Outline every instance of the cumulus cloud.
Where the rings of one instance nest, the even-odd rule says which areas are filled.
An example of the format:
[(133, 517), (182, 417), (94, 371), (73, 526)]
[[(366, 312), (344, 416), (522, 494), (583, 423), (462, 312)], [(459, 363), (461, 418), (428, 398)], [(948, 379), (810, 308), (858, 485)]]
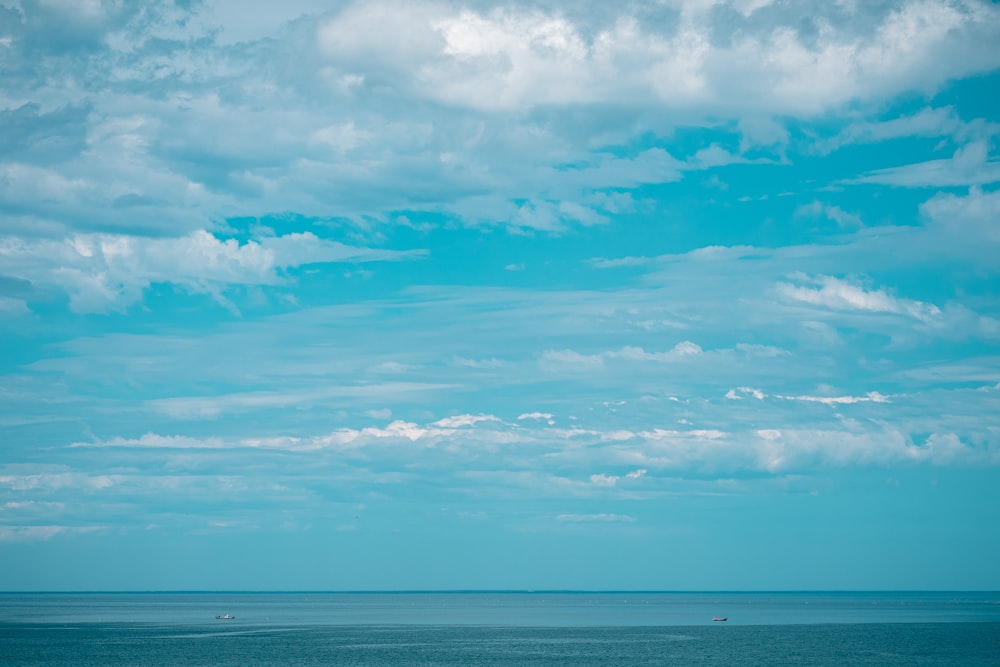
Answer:
[[(134, 517), (138, 506), (144, 508), (143, 516), (172, 516), (178, 507), (214, 499), (219, 523), (243, 522), (247, 518), (218, 504), (219, 498), (253, 498), (259, 511), (279, 510), (284, 517), (289, 505), (315, 500), (317, 478), (349, 499), (376, 491), (381, 498), (411, 493), (414, 483), (429, 497), (498, 497), (572, 499), (644, 499), (678, 492), (676, 478), (693, 476), (707, 481), (688, 490), (698, 492), (724, 479), (728, 493), (739, 492), (739, 480), (822, 474), (835, 469), (930, 466), (1000, 466), (1000, 440), (995, 429), (983, 429), (980, 420), (927, 421), (907, 416), (906, 396), (899, 397), (905, 407), (892, 424), (873, 416), (886, 397), (874, 391), (862, 396), (777, 395), (753, 408), (753, 420), (730, 419), (724, 428), (654, 426), (635, 430), (616, 429), (598, 421), (567, 429), (534, 417), (510, 421), (491, 415), (463, 415), (425, 422), (402, 420), (312, 434), (275, 431), (267, 435), (222, 437), (155, 433), (73, 443), (72, 465), (17, 464), (0, 467), (0, 518), (6, 529), (0, 540), (45, 539), (73, 534), (98, 503), (115, 523), (117, 510)], [(774, 407), (800, 401), (827, 403), (838, 410), (814, 412), (805, 420), (784, 420)], [(560, 522), (632, 521), (625, 514), (561, 514)], [(158, 462), (138, 469), (136, 461)], [(992, 384), (984, 393), (996, 396)]]
[(788, 283), (779, 283), (776, 288), (779, 295), (786, 299), (837, 310), (900, 314), (926, 322), (941, 316), (941, 309), (932, 304), (893, 296), (880, 289), (869, 290), (860, 285), (831, 276), (820, 276), (811, 280), (804, 278), (818, 287), (799, 286)]
[(1000, 244), (1000, 227), (995, 223), (1000, 212), (1000, 191), (984, 192), (979, 188), (973, 188), (964, 196), (947, 193), (939, 194), (921, 205), (921, 212), (938, 228), (950, 236), (952, 243), (958, 243), (964, 246), (963, 241), (968, 241), (967, 245), (985, 250), (991, 257), (995, 257), (996, 246)]
[(762, 401), (766, 395), (758, 389), (747, 387), (739, 387), (734, 389), (731, 389), (726, 393), (725, 398), (732, 400), (740, 400), (748, 396)]
[(467, 414), (444, 418), (433, 423), (433, 425), (443, 428), (459, 428), (473, 426), (480, 422), (492, 422), (501, 421), (498, 417), (491, 415), (486, 415), (482, 414), (476, 415)]
[[(997, 10), (985, 4), (960, 5), (914, 2), (860, 16), (844, 16), (838, 8), (816, 5), (812, 34), (803, 36), (791, 17), (777, 12), (739, 10), (724, 35), (718, 35), (717, 12), (707, 11), (704, 3), (682, 3), (671, 21), (642, 21), (627, 10), (597, 29), (587, 29), (563, 15), (514, 7), (452, 13), (446, 5), (422, 4), (353, 7), (326, 20), (319, 32), (321, 46), (334, 60), (367, 58), (413, 73), (416, 84), (426, 93), (450, 104), (497, 110), (549, 104), (577, 104), (634, 98), (670, 107), (769, 109), (806, 115), (869, 94), (901, 90), (992, 67), (1000, 60), (1000, 49), (982, 42), (997, 29)], [(855, 31), (863, 20), (871, 21), (874, 29)], [(969, 39), (981, 47), (970, 49)], [(359, 35), (375, 37), (364, 42)]]
[[(954, 78), (989, 70), (1000, 63), (1000, 11), (992, 4), (911, 1), (889, 5), (809, 4), (795, 9), (755, 0), (553, 8), (485, 2), (459, 6), (442, 2), (346, 2), (333, 7), (309, 0), (246, 10), (229, 3), (145, 3), (71, 8), (77, 20), (66, 22), (46, 3), (23, 3), (9, 10), (8, 69), (0, 136), (0, 196), (12, 211), (8, 224), (32, 231), (143, 229), (161, 235), (193, 232), (212, 220), (293, 211), (316, 218), (339, 217), (363, 226), (397, 219), (399, 211), (440, 213), (463, 222), (562, 233), (577, 226), (604, 224), (630, 204), (632, 188), (680, 180), (686, 170), (714, 168), (746, 159), (714, 141), (697, 147), (685, 161), (661, 147), (636, 145), (635, 139), (706, 115), (733, 121), (743, 149), (787, 143), (788, 130), (773, 117), (819, 117), (858, 100), (880, 99), (910, 90), (932, 92)], [(884, 128), (860, 124), (840, 141), (884, 138), (951, 121), (947, 111), (933, 110), (903, 126)], [(945, 165), (918, 167), (942, 175), (969, 161), (965, 183), (987, 182), (971, 133), (962, 154)], [(600, 137), (591, 129), (611, 105), (621, 120)], [(863, 176), (881, 181), (931, 178), (886, 171)], [(551, 122), (545, 113), (574, 109), (574, 123)], [(80, 307), (97, 307), (107, 297), (80, 297)], [(66, 52), (87, 52), (88, 58), (66, 59)]]
[(80, 313), (101, 312), (123, 309), (142, 299), (142, 292), (154, 283), (176, 284), (190, 291), (219, 295), (232, 285), (274, 285), (283, 282), (281, 270), (314, 263), (379, 261), (405, 258), (416, 254), (351, 247), (319, 238), (310, 233), (296, 233), (240, 243), (234, 239), (223, 240), (206, 231), (202, 230), (180, 238), (152, 238), (122, 235), (80, 234), (64, 240), (29, 239), (16, 237), (0, 238), (0, 253), (6, 274), (33, 284), (58, 287), (68, 293), (72, 310)]
[[(940, 431), (916, 441), (906, 433), (873, 423), (869, 428), (853, 420), (837, 427), (818, 425), (814, 428), (734, 428), (730, 430), (698, 428), (651, 428), (635, 431), (601, 428), (556, 428), (547, 420), (523, 419), (516, 425), (493, 415), (464, 415), (426, 423), (397, 420), (386, 425), (338, 429), (322, 435), (231, 439), (164, 436), (149, 432), (137, 438), (116, 437), (109, 440), (73, 443), (70, 447), (115, 449), (154, 448), (210, 453), (224, 447), (309, 453), (363, 452), (369, 464), (383, 456), (399, 464), (411, 459), (440, 470), (461, 470), (460, 462), (473, 452), (489, 456), (489, 465), (529, 470), (548, 470), (555, 463), (567, 471), (599, 461), (632, 470), (612, 474), (605, 472), (583, 474), (588, 482), (573, 487), (576, 494), (585, 487), (614, 489), (647, 477), (650, 470), (745, 471), (807, 471), (832, 464), (837, 467), (926, 463), (945, 465), (968, 463), (1000, 464), (1000, 444), (995, 437), (975, 446), (955, 432)], [(119, 475), (88, 475), (67, 470), (30, 472), (19, 469), (0, 475), (0, 486), (22, 491), (80, 488), (101, 489), (134, 484), (131, 478)], [(862, 396), (774, 395), (774, 400), (816, 402), (844, 410), (870, 404), (886, 404), (889, 398), (875, 391)], [(981, 441), (981, 434), (970, 439)]]
[[(591, 484), (597, 487), (606, 487), (610, 488), (617, 487), (620, 480), (636, 480), (642, 478), (648, 472), (644, 469), (640, 469), (628, 473), (623, 476), (615, 475), (609, 475), (602, 473), (593, 474), (589, 478)], [(621, 433), (616, 438), (614, 434), (604, 439), (629, 439), (635, 436), (629, 432), (625, 438), (625, 433)]]
[[(808, 284), (777, 283), (775, 293), (783, 300), (846, 314), (881, 314), (901, 317), (913, 323), (916, 330), (937, 337), (955, 339), (971, 338), (992, 339), (1000, 335), (1000, 322), (992, 317), (980, 314), (961, 304), (948, 303), (942, 306), (923, 301), (898, 297), (883, 289), (871, 289), (858, 282), (829, 276), (810, 277), (799, 275), (797, 280)], [(906, 336), (909, 330), (886, 326), (884, 330), (894, 336)], [(951, 249), (970, 244), (967, 239), (955, 241)], [(981, 243), (977, 255), (985, 257)]]

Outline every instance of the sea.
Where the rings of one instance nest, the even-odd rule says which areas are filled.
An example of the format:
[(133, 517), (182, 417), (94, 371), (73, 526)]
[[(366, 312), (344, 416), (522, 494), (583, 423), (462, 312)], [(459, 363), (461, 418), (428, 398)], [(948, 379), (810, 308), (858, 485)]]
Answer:
[(249, 666), (378, 665), (937, 665), (959, 666), (1000, 665), (1000, 592), (545, 592), (463, 592), (240, 593), (228, 592), (75, 593), (0, 593), (0, 665), (114, 666), (119, 665)]

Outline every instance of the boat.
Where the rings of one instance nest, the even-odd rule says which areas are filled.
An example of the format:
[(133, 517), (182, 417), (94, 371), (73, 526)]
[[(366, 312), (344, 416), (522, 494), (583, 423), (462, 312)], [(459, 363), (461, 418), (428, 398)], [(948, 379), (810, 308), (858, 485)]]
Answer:
[(216, 615), (215, 619), (220, 620), (234, 620), (236, 617), (228, 613), (224, 615)]
[(729, 619), (727, 617), (723, 617), (713, 616), (712, 621), (715, 622), (725, 622)]

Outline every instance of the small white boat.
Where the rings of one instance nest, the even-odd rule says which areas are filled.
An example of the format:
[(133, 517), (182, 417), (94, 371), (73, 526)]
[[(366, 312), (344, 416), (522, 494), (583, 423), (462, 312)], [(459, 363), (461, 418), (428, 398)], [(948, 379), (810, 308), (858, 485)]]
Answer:
[(228, 613), (224, 615), (217, 615), (215, 618), (219, 620), (234, 620), (236, 617)]

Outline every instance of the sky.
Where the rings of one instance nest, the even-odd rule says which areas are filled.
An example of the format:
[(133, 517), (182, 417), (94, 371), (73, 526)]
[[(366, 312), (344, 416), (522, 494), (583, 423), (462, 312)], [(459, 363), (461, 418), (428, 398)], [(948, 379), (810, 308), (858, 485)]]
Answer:
[(679, 0), (573, 3), (554, 0), (468, 1), (0, 0), (0, 590), (416, 590), (467, 589), (722, 590), (1000, 589), (1000, 113), (1000, 4), (978, 0), (819, 1)]

